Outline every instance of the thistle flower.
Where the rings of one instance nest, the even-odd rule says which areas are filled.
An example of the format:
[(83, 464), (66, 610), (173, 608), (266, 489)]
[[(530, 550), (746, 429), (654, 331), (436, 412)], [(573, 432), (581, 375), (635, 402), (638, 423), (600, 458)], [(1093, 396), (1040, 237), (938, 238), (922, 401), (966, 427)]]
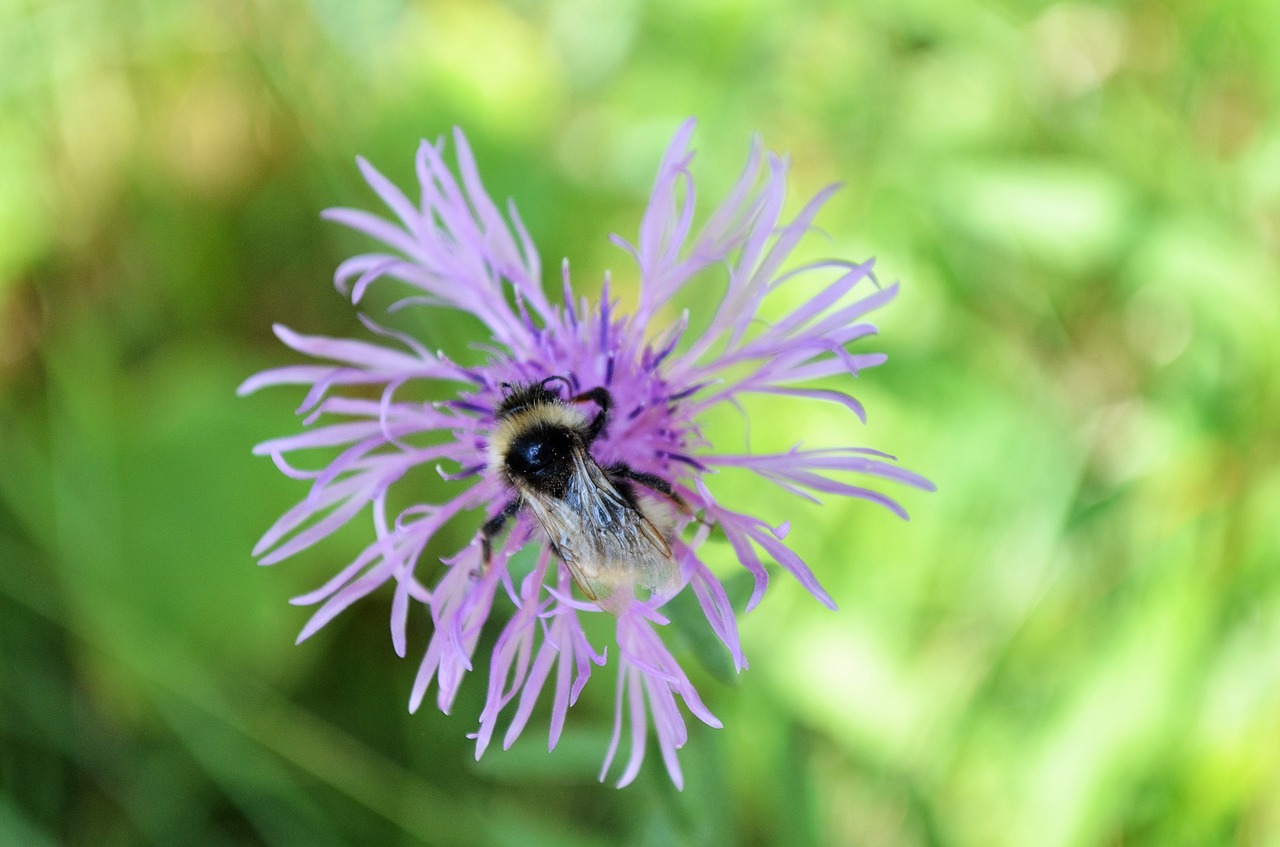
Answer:
[[(512, 203), (504, 217), (485, 191), (463, 133), (454, 130), (457, 176), (443, 158), (444, 143), (420, 145), (416, 160), (419, 194), (412, 200), (361, 158), (358, 165), (395, 220), (352, 209), (330, 209), (324, 216), (373, 237), (386, 248), (345, 260), (335, 272), (336, 287), (357, 305), (373, 283), (390, 278), (409, 291), (390, 308), (446, 308), (473, 315), (491, 337), (483, 364), (464, 365), (361, 316), (377, 342), (305, 336), (279, 325), (275, 333), (290, 348), (326, 363), (289, 366), (260, 373), (240, 386), (241, 395), (278, 384), (304, 384), (304, 432), (257, 445), (286, 475), (311, 481), (309, 493), (270, 528), (253, 551), (266, 566), (306, 550), (370, 507), (375, 540), (324, 586), (292, 602), (318, 607), (298, 637), (304, 640), (357, 600), (391, 583), (391, 640), (397, 655), (406, 655), (406, 624), (412, 609), (424, 606), (433, 626), (409, 701), (414, 712), (435, 681), (437, 706), (448, 714), (495, 603), (510, 609), (490, 656), (488, 694), (475, 736), (478, 759), (510, 712), (501, 743), (507, 748), (522, 733), (544, 688), (551, 687), (549, 747), (556, 747), (569, 708), (610, 651), (589, 641), (582, 625), (587, 614), (614, 615), (617, 699), (614, 732), (599, 778), (604, 781), (626, 733), (630, 754), (617, 785), (631, 783), (641, 767), (651, 718), (661, 756), (676, 787), (683, 786), (676, 751), (688, 740), (683, 708), (713, 728), (719, 725), (662, 639), (665, 602), (688, 589), (739, 671), (748, 666), (726, 590), (703, 561), (702, 544), (713, 532), (723, 536), (755, 582), (746, 610), (759, 604), (769, 580), (766, 560), (775, 561), (827, 607), (836, 606), (807, 565), (784, 542), (789, 523), (733, 509), (733, 490), (717, 490), (714, 473), (723, 468), (746, 469), (790, 493), (814, 502), (818, 492), (870, 500), (907, 517), (893, 498), (844, 480), (846, 473), (931, 489), (926, 479), (898, 467), (890, 455), (866, 448), (799, 449), (768, 455), (718, 453), (699, 430), (699, 420), (712, 408), (754, 393), (839, 403), (866, 421), (856, 399), (815, 382), (882, 364), (884, 355), (846, 349), (876, 329), (862, 318), (894, 297), (898, 287), (876, 285), (871, 262), (821, 261), (796, 266), (788, 260), (835, 186), (821, 192), (788, 221), (782, 218), (788, 162), (753, 145), (741, 178), (695, 233), (690, 120), (680, 128), (662, 159), (636, 244), (613, 237), (639, 266), (639, 302), (629, 314), (618, 311), (606, 282), (597, 302), (574, 298), (563, 264), (563, 301), (555, 304), (544, 294), (539, 256)], [(682, 506), (665, 535), (671, 577), (665, 583), (593, 599), (583, 594), (539, 521), (521, 508), (492, 551), (470, 513), (482, 509), (492, 528), (519, 498), (509, 475), (488, 456), (501, 405), (515, 386), (541, 385), (561, 391), (567, 405), (602, 387), (612, 401), (607, 424), (588, 446), (598, 468), (623, 467)], [(434, 467), (448, 482), (450, 500), (392, 507), (405, 498), (403, 477), (421, 466)], [(473, 542), (438, 564), (424, 560), (424, 548), (443, 527), (454, 520), (478, 528)], [(761, 317), (761, 304), (781, 287), (811, 284), (808, 301), (769, 324)], [(706, 328), (687, 338), (690, 314), (668, 315), (676, 293), (695, 288), (711, 308), (696, 321)], [(407, 394), (435, 382), (446, 386), (454, 399), (428, 404)], [(318, 449), (337, 456), (317, 469), (302, 469), (291, 457)], [(532, 568), (521, 575), (511, 557), (527, 545), (538, 551)], [(712, 277), (718, 268), (728, 269), (724, 290)]]

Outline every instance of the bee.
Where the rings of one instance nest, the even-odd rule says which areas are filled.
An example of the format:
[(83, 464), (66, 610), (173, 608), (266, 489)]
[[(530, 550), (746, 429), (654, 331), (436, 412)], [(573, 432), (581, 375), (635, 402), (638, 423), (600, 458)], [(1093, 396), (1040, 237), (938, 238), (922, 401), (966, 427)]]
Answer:
[[(642, 497), (636, 486), (644, 487), (687, 513), (689, 508), (666, 480), (619, 463), (601, 467), (589, 450), (607, 426), (612, 397), (602, 386), (564, 400), (547, 386), (557, 380), (569, 385), (565, 377), (553, 376), (539, 382), (504, 386), (505, 396), (495, 411), (496, 425), (489, 442), (489, 467), (513, 489), (517, 496), (482, 526), (481, 537), (486, 567), (492, 555), (492, 541), (509, 519), (526, 508), (546, 534), (552, 550), (566, 566), (583, 594), (615, 615), (634, 597), (637, 587), (662, 595), (674, 587), (679, 573), (670, 548), (676, 522), (673, 514), (652, 497)], [(599, 410), (590, 419), (576, 405), (592, 401)]]

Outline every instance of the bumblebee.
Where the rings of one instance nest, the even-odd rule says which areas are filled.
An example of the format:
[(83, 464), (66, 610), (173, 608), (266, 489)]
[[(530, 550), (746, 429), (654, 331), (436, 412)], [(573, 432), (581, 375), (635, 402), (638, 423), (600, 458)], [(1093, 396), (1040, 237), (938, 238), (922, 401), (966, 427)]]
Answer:
[[(618, 613), (640, 588), (660, 594), (674, 588), (679, 573), (671, 549), (676, 517), (661, 499), (688, 513), (688, 507), (666, 480), (619, 463), (601, 467), (591, 455), (590, 447), (606, 428), (613, 398), (603, 386), (563, 399), (547, 386), (556, 380), (568, 385), (566, 378), (554, 376), (533, 384), (503, 385), (506, 395), (495, 410), (495, 427), (489, 442), (489, 467), (518, 495), (484, 524), (480, 533), (486, 567), (492, 555), (492, 541), (510, 518), (527, 508), (545, 533), (553, 551), (567, 567), (582, 593), (608, 611)], [(576, 405), (592, 402), (599, 410), (590, 419)]]

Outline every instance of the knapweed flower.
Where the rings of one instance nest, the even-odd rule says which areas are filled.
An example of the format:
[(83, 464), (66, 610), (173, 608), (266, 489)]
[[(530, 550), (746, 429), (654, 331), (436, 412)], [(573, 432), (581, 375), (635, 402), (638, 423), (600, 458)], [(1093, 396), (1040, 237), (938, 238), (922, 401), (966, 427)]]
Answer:
[[(550, 689), (550, 747), (556, 747), (568, 710), (611, 649), (587, 640), (584, 617), (601, 613), (615, 620), (616, 718), (600, 777), (604, 780), (626, 734), (630, 752), (618, 786), (634, 780), (643, 759), (651, 718), (661, 756), (676, 787), (683, 785), (676, 752), (688, 739), (683, 707), (709, 726), (720, 726), (661, 637), (666, 602), (689, 590), (739, 671), (747, 666), (727, 592), (703, 560), (702, 542), (719, 533), (755, 581), (746, 610), (758, 605), (769, 581), (766, 561), (776, 562), (827, 607), (835, 605), (803, 560), (785, 544), (787, 507), (779, 497), (776, 515), (736, 511), (731, 489), (717, 490), (715, 472), (742, 468), (805, 500), (819, 493), (867, 499), (906, 515), (890, 497), (846, 480), (854, 474), (930, 489), (928, 481), (895, 465), (892, 456), (865, 448), (794, 449), (770, 454), (719, 453), (698, 428), (706, 412), (753, 394), (838, 403), (864, 419), (860, 403), (821, 380), (856, 374), (885, 360), (884, 355), (847, 349), (876, 329), (863, 319), (897, 293), (876, 283), (870, 262), (827, 260), (796, 265), (790, 257), (834, 187), (821, 192), (788, 221), (782, 217), (788, 162), (753, 144), (745, 170), (724, 200), (696, 229), (690, 121), (680, 129), (664, 155), (635, 244), (614, 238), (638, 266), (638, 303), (626, 314), (611, 300), (607, 277), (598, 301), (574, 298), (564, 263), (562, 303), (544, 293), (539, 256), (512, 203), (504, 217), (485, 191), (464, 135), (454, 131), (457, 176), (443, 158), (444, 143), (420, 145), (416, 160), (418, 192), (409, 198), (362, 159), (359, 167), (394, 219), (350, 209), (329, 210), (326, 217), (369, 235), (385, 248), (346, 260), (336, 271), (336, 287), (358, 305), (373, 283), (394, 279), (406, 293), (390, 309), (441, 309), (473, 315), (488, 336), (473, 362), (462, 362), (361, 315), (376, 342), (305, 336), (278, 325), (277, 336), (294, 350), (327, 363), (286, 366), (255, 375), (240, 387), (241, 394), (277, 384), (304, 384), (304, 432), (258, 445), (286, 475), (311, 481), (307, 496), (272, 525), (254, 551), (264, 565), (298, 554), (370, 508), (375, 540), (325, 585), (293, 602), (318, 607), (298, 638), (304, 640), (357, 600), (391, 583), (391, 644), (404, 657), (408, 616), (421, 607), (431, 617), (431, 635), (410, 696), (416, 711), (434, 680), (438, 707), (448, 713), (495, 605), (508, 606), (489, 661), (488, 696), (475, 734), (479, 758), (508, 712), (503, 747), (519, 737), (544, 689)], [(475, 530), (473, 541), (440, 562), (423, 560), (425, 547), (444, 526), (456, 520)], [(407, 475), (425, 465), (446, 479), (449, 499), (424, 503)], [(802, 305), (766, 320), (761, 305), (782, 288), (808, 293)], [(671, 315), (673, 297), (692, 293), (700, 313)], [(291, 457), (309, 450), (329, 460), (307, 470)], [(517, 567), (511, 557), (526, 546), (536, 552)], [(424, 385), (449, 399), (425, 403)]]

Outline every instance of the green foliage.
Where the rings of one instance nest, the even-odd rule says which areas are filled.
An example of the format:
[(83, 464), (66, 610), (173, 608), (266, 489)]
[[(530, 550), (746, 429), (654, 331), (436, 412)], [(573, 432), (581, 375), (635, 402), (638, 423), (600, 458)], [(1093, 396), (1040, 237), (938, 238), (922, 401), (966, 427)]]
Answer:
[[(526, 844), (1245, 845), (1280, 841), (1280, 550), (1277, 251), (1280, 247), (1280, 6), (1259, 0), (1218, 3), (893, 4), (606, 0), (243, 4), (26, 0), (0, 12), (0, 844)], [(361, 240), (317, 219), (322, 207), (374, 203), (351, 161), (358, 152), (407, 185), (416, 142), (464, 126), (492, 194), (515, 199), (552, 272), (566, 254), (585, 293), (612, 267), (624, 300), (636, 280), (606, 233), (633, 234), (661, 149), (684, 116), (699, 116), (697, 172), (706, 198), (734, 177), (753, 131), (794, 159), (795, 199), (843, 179), (810, 251), (879, 257), (878, 276), (904, 283), (877, 340), (891, 360), (853, 385), (872, 416), (864, 429), (837, 407), (796, 418), (780, 403), (751, 409), (754, 447), (862, 443), (887, 449), (939, 484), (937, 494), (905, 493), (909, 525), (865, 504), (812, 506), (745, 484), (740, 505), (781, 524), (842, 609), (831, 614), (779, 573), (762, 607), (741, 620), (750, 669), (736, 686), (691, 609), (674, 609), (673, 636), (723, 731), (692, 726), (682, 795), (672, 790), (655, 755), (634, 787), (620, 792), (595, 781), (612, 722), (612, 681), (603, 673), (585, 691), (553, 756), (537, 717), (516, 747), (475, 764), (468, 739), (484, 696), (482, 676), (464, 686), (452, 716), (404, 711), (427, 623), (412, 625), (409, 660), (395, 659), (386, 626), (390, 596), (376, 594), (298, 648), (292, 642), (307, 613), (286, 603), (347, 563), (370, 534), (359, 524), (293, 561), (261, 571), (248, 556), (256, 537), (304, 491), (248, 449), (294, 425), (286, 389), (237, 400), (233, 389), (249, 373), (293, 360), (269, 333), (273, 321), (321, 335), (364, 331), (328, 279)], [(423, 314), (412, 327), (439, 346), (463, 347), (475, 328)], [(738, 439), (741, 421), (726, 418), (711, 435)], [(715, 564), (732, 574), (727, 544)]]

